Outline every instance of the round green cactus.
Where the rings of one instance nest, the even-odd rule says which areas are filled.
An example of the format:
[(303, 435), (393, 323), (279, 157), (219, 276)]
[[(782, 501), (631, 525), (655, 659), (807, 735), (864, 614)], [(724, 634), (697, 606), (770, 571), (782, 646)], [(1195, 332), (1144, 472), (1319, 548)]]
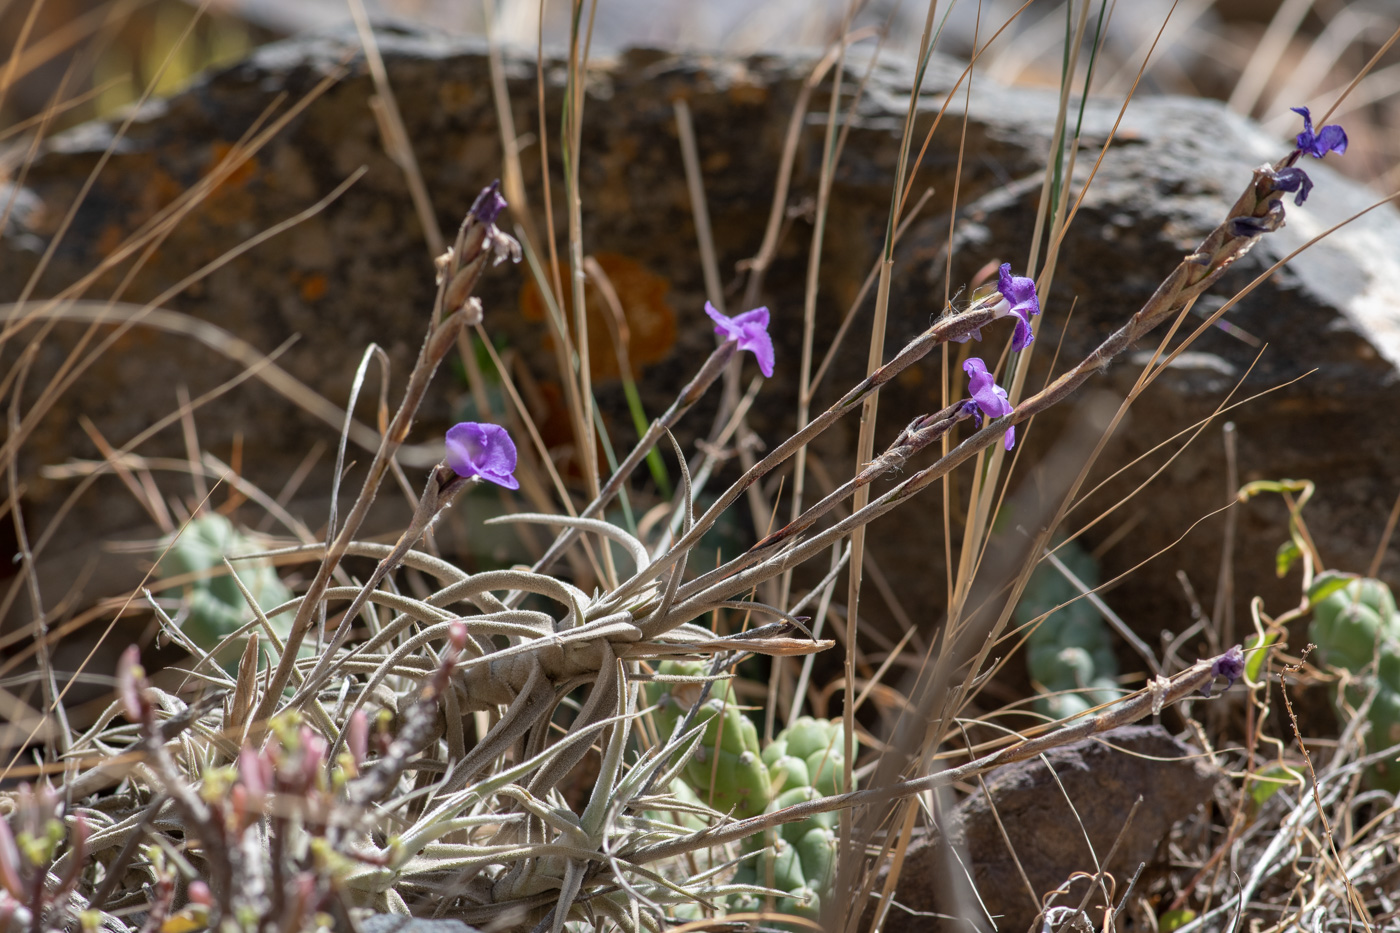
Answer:
[[(253, 612), (223, 563), (224, 558), (240, 557), (260, 550), (260, 546), (235, 528), (227, 518), (216, 513), (204, 513), (191, 520), (178, 535), (172, 535), (162, 542), (164, 552), (156, 568), (158, 577), (197, 576), (181, 589), (182, 613), (181, 630), (199, 648), (210, 652), (227, 636), (254, 618)], [(271, 609), (290, 600), (293, 594), (280, 579), (272, 562), (267, 560), (243, 560), (234, 564), (239, 578), (262, 609)], [(239, 639), (219, 653), (215, 659), (229, 671), (236, 669), (245, 639)], [(284, 638), (293, 620), (290, 612), (269, 620), (275, 633)]]
[[(769, 886), (789, 893), (772, 906), (779, 912), (816, 919), (821, 911), (821, 896), (829, 891), (834, 880), (838, 847), (835, 831), (840, 818), (836, 812), (827, 812), (796, 822), (782, 824), (771, 836), (768, 847), (759, 856), (745, 863), (736, 874), (735, 882)], [(841, 792), (844, 775), (845, 733), (841, 722), (802, 716), (763, 749), (775, 795), (766, 811), (771, 812)], [(732, 910), (755, 910), (764, 907), (759, 898), (745, 897), (731, 901)]]
[(1324, 653), (1328, 662), (1355, 672), (1370, 664), (1379, 645), (1389, 641), (1400, 641), (1400, 618), (1397, 614), (1395, 601), (1388, 587), (1377, 579), (1353, 578), (1337, 589), (1343, 575), (1331, 572), (1318, 575), (1311, 589), (1312, 593), (1328, 593), (1314, 603), (1310, 637)]
[[(1367, 752), (1373, 754), (1400, 745), (1400, 617), (1391, 590), (1379, 580), (1329, 572), (1318, 575), (1308, 593), (1313, 601), (1313, 618), (1308, 632), (1325, 662), (1348, 670), (1354, 676), (1344, 692), (1346, 704), (1356, 710), (1374, 693), (1368, 713)], [(1400, 760), (1392, 759), (1379, 762), (1366, 771), (1368, 785), (1400, 794)], [(1337, 710), (1340, 717), (1348, 713), (1339, 702)]]
[[(756, 727), (739, 707), (732, 687), (728, 681), (717, 681), (711, 689), (711, 695), (699, 708), (693, 725), (704, 724), (704, 729), (695, 751), (682, 772), (682, 776), (701, 800), (716, 810), (744, 818), (762, 813), (772, 796), (768, 770), (760, 755), (760, 747)], [(700, 695), (700, 685), (654, 682), (648, 685), (649, 700), (657, 706), (654, 716), (664, 739), (668, 738)], [(657, 672), (663, 675), (706, 676), (705, 666), (700, 662), (666, 661), (659, 665)]]
[[(696, 750), (681, 774), (686, 791), (715, 809), (741, 818), (781, 809), (841, 792), (845, 768), (845, 732), (841, 722), (803, 716), (777, 735), (760, 753), (756, 727), (739, 707), (730, 681), (716, 681), (693, 722), (705, 726)], [(830, 812), (783, 825), (763, 836), (751, 837), (744, 846), (751, 855), (736, 872), (734, 883), (776, 888), (788, 894), (772, 905), (779, 913), (816, 918), (820, 912), (822, 895), (831, 889), (836, 866), (838, 813)], [(669, 738), (701, 693), (700, 685), (653, 682), (647, 686), (649, 701), (656, 706), (654, 717), (663, 739)], [(708, 671), (702, 662), (667, 661), (657, 666), (658, 675), (704, 677)], [(763, 909), (762, 898), (745, 895), (732, 897), (728, 905), (731, 911)]]
[[(803, 785), (814, 787), (825, 797), (841, 792), (840, 784), (844, 770), (844, 731), (841, 723), (805, 716), (796, 720), (792, 726), (780, 733), (764, 751), (764, 758), (774, 779), (782, 770), (785, 780), (782, 789)], [(777, 767), (784, 758), (795, 758), (803, 764), (800, 772), (790, 764)], [(793, 770), (793, 777), (787, 777), (786, 771)]]
[[(1027, 639), (1027, 670), (1033, 681), (1047, 694), (1034, 701), (1037, 712), (1055, 719), (1067, 719), (1122, 695), (1116, 684), (1118, 670), (1110, 633), (1098, 610), (1086, 599), (1076, 599), (1081, 593), (1056, 567), (1043, 563), (1032, 575), (1013, 615), (1017, 625), (1024, 625), (1049, 612)], [(1057, 555), (1079, 580), (1091, 588), (1098, 583), (1098, 570), (1093, 558), (1073, 541), (1059, 547)], [(1050, 612), (1067, 601), (1063, 608)]]

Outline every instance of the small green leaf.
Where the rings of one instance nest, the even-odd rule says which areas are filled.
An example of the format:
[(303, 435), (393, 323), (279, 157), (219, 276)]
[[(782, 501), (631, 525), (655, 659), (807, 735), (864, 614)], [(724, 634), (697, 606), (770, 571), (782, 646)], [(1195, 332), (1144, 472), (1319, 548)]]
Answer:
[(1241, 488), (1237, 494), (1237, 498), (1243, 501), (1262, 493), (1275, 493), (1280, 494), (1305, 492), (1310, 484), (1310, 481), (1284, 480), (1277, 481), (1258, 481), (1250, 483)]
[(1261, 637), (1256, 635), (1248, 640), (1245, 645), (1246, 665), (1246, 676), (1248, 681), (1257, 683), (1264, 661), (1269, 653), (1267, 649), (1278, 640), (1280, 633), (1276, 631), (1268, 633)]
[(1296, 770), (1284, 765), (1276, 765), (1255, 774), (1248, 779), (1247, 791), (1256, 812), (1267, 800), (1284, 787), (1299, 785), (1303, 779), (1302, 774)]
[(1302, 557), (1302, 552), (1294, 541), (1290, 540), (1279, 546), (1275, 559), (1277, 577), (1282, 578), (1286, 576), (1295, 561)]
[(1192, 921), (1196, 918), (1196, 912), (1190, 909), (1181, 909), (1168, 911), (1159, 917), (1158, 922), (1159, 933), (1170, 933)]

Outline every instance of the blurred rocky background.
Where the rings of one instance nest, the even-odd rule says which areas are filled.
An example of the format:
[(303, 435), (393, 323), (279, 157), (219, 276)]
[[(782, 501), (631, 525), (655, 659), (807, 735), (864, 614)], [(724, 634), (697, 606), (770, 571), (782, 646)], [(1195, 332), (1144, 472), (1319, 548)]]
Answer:
[[(176, 2), (87, 7), (55, 1), (38, 9), (29, 38), (47, 57), (19, 60), (20, 82), (6, 98), (9, 212), (0, 246), (0, 300), (58, 295), (88, 275), (252, 135), (284, 118), (287, 122), (136, 265), (124, 258), (87, 289), (87, 297), (161, 306), (218, 331), (153, 318), (123, 333), (37, 421), (21, 460), (24, 508), (52, 600), (124, 593), (141, 578), (141, 556), (111, 556), (111, 538), (151, 539), (148, 517), (110, 475), (69, 502), (98, 435), (119, 447), (174, 410), (181, 390), (196, 398), (235, 376), (260, 352), (331, 403), (345, 404), (363, 350), (373, 341), (389, 353), (394, 391), (416, 352), (433, 295), (431, 252), (402, 170), (387, 154), (369, 103), (375, 92), (344, 7), (225, 2), (198, 19)], [(1388, 205), (1341, 230), (1270, 277), (1148, 391), (1110, 444), (1090, 485), (1134, 461), (1069, 518), (1079, 528), (1161, 469), (1160, 477), (1090, 533), (1108, 578), (1138, 568), (1105, 597), (1153, 645), (1193, 624), (1190, 595), (1214, 599), (1230, 488), (1218, 418), (1177, 457), (1185, 432), (1225, 404), (1260, 395), (1227, 415), (1237, 426), (1239, 480), (1299, 476), (1319, 483), (1308, 518), (1330, 566), (1366, 570), (1398, 491), (1393, 464), (1400, 461), (1400, 215)], [(723, 283), (735, 301), (764, 232), (787, 125), (822, 44), (842, 24), (839, 6), (707, 4), (669, 19), (605, 1), (599, 7), (583, 144), (584, 244), (620, 292), (647, 412), (660, 412), (713, 341), (677, 134), (677, 100), (692, 114)], [(1079, 357), (1141, 305), (1163, 275), (1222, 217), (1258, 164), (1281, 156), (1299, 127), (1288, 105), (1327, 106), (1397, 5), (1354, 2), (1326, 18), (1321, 4), (1278, 26), (1289, 5), (1237, 3), (1206, 5), (1170, 28), (1062, 247), (1031, 384)], [(1054, 113), (1063, 8), (1038, 3), (988, 51), (966, 107), (958, 82), (976, 27), (961, 11), (951, 15), (924, 84), (915, 137), (921, 140), (950, 93), (952, 106), (914, 176), (913, 193), (933, 192), (897, 251), (886, 356), (924, 328), (989, 263), (1025, 264)], [(480, 187), (502, 173), (501, 139), (479, 6), (383, 3), (370, 14), (398, 18), (376, 36), (438, 224), (450, 233)], [(914, 73), (909, 44), (923, 24), (871, 5), (860, 22), (897, 21), (857, 106), (832, 192), (818, 311), (818, 360), (853, 305), (854, 325), (814, 401), (823, 406), (864, 373), (871, 294), (856, 302), (882, 243), (903, 112)], [(1318, 190), (1202, 303), (1207, 312), (1309, 238), (1376, 201), (1373, 186), (1395, 182), (1393, 63), (1340, 116), (1355, 141), (1347, 156), (1309, 167)], [(830, 75), (804, 118), (782, 237), (759, 300), (772, 308), (780, 366), (750, 418), (758, 437), (771, 445), (792, 428), (803, 290)], [(316, 446), (334, 450), (336, 430), (253, 378), (196, 412), (199, 444), (276, 496)], [(863, 604), (873, 638), (888, 644), (909, 623), (930, 632), (943, 602), (942, 522), (934, 492), (874, 529), (873, 551), (886, 598)], [(567, 443), (567, 427), (539, 297), (521, 266), (490, 276), (484, 294), (488, 329), (513, 367), (547, 443)], [(532, 203), (516, 207), (541, 223), (535, 36), (559, 49), (563, 25), (530, 19), (538, 4), (510, 3), (495, 10), (504, 72)], [(1143, 5), (1113, 21), (1101, 68), (1105, 95), (1087, 103), (1075, 180), (1084, 183), (1161, 18)], [(1272, 553), (1285, 536), (1283, 505), (1265, 501), (1241, 509), (1231, 605), (1241, 621), (1254, 594), (1275, 612), (1297, 602), (1297, 579), (1275, 580)], [(81, 338), (90, 308), (7, 334), (0, 372), (23, 373), (27, 406)], [(880, 440), (939, 403), (935, 365), (910, 370), (882, 396)], [(1021, 489), (1046, 482), (1034, 469), (1071, 437), (1084, 409), (1075, 401), (1023, 432)], [(171, 97), (147, 103), (106, 159), (123, 111), (188, 26), (201, 52), (178, 66)], [(473, 409), (464, 381), (442, 373), (414, 437), (421, 469), (441, 428)], [(321, 199), (364, 166), (368, 172), (326, 209), (177, 290), (184, 278)], [(616, 364), (606, 340), (593, 353), (601, 405), (620, 447), (631, 441)], [(466, 562), (510, 558), (468, 528), (496, 503), (469, 499), (442, 540)], [(822, 439), (814, 483), (837, 482), (850, 467), (854, 418)], [(285, 500), (313, 526), (324, 519), (328, 454)], [(556, 132), (565, 67), (554, 57), (544, 62), (546, 126)], [(174, 422), (139, 447), (147, 457), (183, 458), (186, 438)], [(1133, 385), (1147, 346), (1091, 387), (1120, 397)], [(874, 39), (853, 47), (842, 82), (846, 105), (867, 73)], [(56, 121), (101, 117), (51, 137), (44, 107), (76, 100)], [(388, 501), (375, 529), (390, 534), (409, 513), (403, 499)], [(47, 254), (94, 166), (107, 159), (51, 257)], [(1008, 533), (1038, 520), (1034, 505), (1008, 513)], [(710, 427), (704, 405), (683, 426), (689, 440)], [(5, 11), (5, 35), (24, 29), (23, 5)], [(983, 25), (1004, 22), (1006, 4), (986, 4)], [(1395, 579), (1400, 552), (1392, 545), (1381, 574)], [(364, 424), (376, 423), (372, 397), (357, 411)], [(593, 331), (607, 333), (600, 299)], [(567, 226), (556, 195), (555, 230)]]

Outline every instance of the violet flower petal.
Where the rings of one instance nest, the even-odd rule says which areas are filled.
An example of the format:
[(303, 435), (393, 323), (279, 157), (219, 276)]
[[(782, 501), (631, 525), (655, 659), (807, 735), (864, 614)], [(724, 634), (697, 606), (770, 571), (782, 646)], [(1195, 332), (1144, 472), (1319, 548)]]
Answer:
[(726, 340), (736, 340), (740, 351), (747, 350), (753, 352), (761, 371), (765, 377), (771, 377), (774, 371), (775, 355), (771, 337), (767, 332), (770, 316), (769, 309), (762, 307), (744, 312), (732, 318), (726, 316), (713, 307), (712, 303), (706, 302), (705, 311), (716, 324), (715, 333)]
[[(980, 428), (981, 422), (980, 414), (990, 419), (1011, 414), (1014, 410), (1008, 399), (1006, 390), (997, 384), (981, 358), (972, 357), (964, 362), (963, 367), (969, 378), (969, 389), (973, 397), (972, 401), (979, 411), (972, 412), (976, 423)], [(1012, 426), (1007, 429), (1004, 439), (1005, 450), (1010, 450), (1014, 446), (1016, 429)]]
[(512, 490), (520, 488), (513, 474), (517, 464), (517, 450), (506, 429), (496, 424), (463, 422), (453, 426), (446, 434), (447, 463), (459, 476), (485, 480)]
[(1305, 107), (1289, 108), (1302, 116), (1304, 121), (1304, 130), (1296, 136), (1296, 144), (1298, 149), (1316, 158), (1322, 158), (1329, 152), (1336, 151), (1339, 155), (1346, 151), (1348, 140), (1344, 129), (1338, 124), (1325, 125), (1314, 134), (1309, 108)]
[(1010, 263), (1004, 263), (1000, 266), (998, 280), (998, 290), (1010, 305), (1010, 312), (1019, 319), (1013, 336), (1012, 349), (1016, 352), (1021, 351), (1033, 341), (1034, 337), (1030, 324), (1031, 317), (1041, 313), (1033, 279), (1012, 275)]
[(507, 206), (507, 202), (500, 193), (500, 181), (496, 180), (490, 185), (483, 189), (475, 200), (469, 212), (473, 215), (482, 223), (488, 225), (493, 225), (501, 211)]
[[(1229, 689), (1243, 674), (1245, 670), (1245, 660), (1241, 646), (1235, 645), (1216, 658), (1211, 668), (1212, 678), (1225, 676), (1227, 682), (1225, 689)], [(1214, 684), (1214, 678), (1202, 687), (1201, 692), (1204, 697), (1210, 698)]]
[(1304, 170), (1296, 167), (1287, 167), (1274, 174), (1274, 185), (1276, 189), (1289, 192), (1297, 192), (1295, 199), (1295, 205), (1301, 205), (1306, 200), (1314, 185)]

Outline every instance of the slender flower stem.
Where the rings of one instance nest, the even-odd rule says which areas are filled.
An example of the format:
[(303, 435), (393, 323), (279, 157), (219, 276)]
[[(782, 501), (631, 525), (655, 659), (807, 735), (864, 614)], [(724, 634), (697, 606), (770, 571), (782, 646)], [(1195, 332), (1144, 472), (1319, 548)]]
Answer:
[[(675, 596), (680, 599), (704, 599), (709, 591), (730, 591), (730, 587), (720, 584), (737, 573), (764, 560), (783, 546), (791, 543), (839, 503), (851, 497), (857, 489), (866, 486), (889, 471), (900, 468), (913, 456), (946, 434), (954, 425), (971, 417), (965, 410), (963, 401), (959, 401), (945, 410), (916, 419), (885, 452), (868, 463), (859, 473), (800, 514), (794, 521), (767, 536), (735, 559), (681, 586)], [(643, 635), (654, 634), (644, 625)]]
[(395, 454), (407, 438), (432, 376), (443, 358), (455, 346), (458, 333), (473, 318), (479, 319), (480, 306), (469, 297), (487, 266), (500, 261), (503, 235), (494, 227), (494, 213), (483, 219), (477, 212), (497, 196), (493, 187), (485, 190), (463, 222), (448, 261), (449, 266), (440, 277), (437, 296), (427, 332), (400, 405), (370, 465), (360, 493), (330, 547), (303, 599), (287, 637), (285, 649), (253, 715), (253, 735), (261, 734), (261, 724), (273, 714), (293, 671), (301, 644), (310, 630), (333, 574), (366, 517)]
[[(668, 409), (651, 423), (650, 427), (602, 488), (597, 498), (580, 514), (581, 519), (595, 517), (611, 502), (626, 481), (670, 428), (699, 400), (722, 373), (738, 348), (737, 341), (727, 340), (714, 351)], [(571, 527), (563, 530), (532, 568), (532, 572), (544, 572), (580, 534), (578, 527)], [(514, 594), (506, 600), (507, 605), (513, 605), (524, 594)]]
[(906, 345), (894, 358), (861, 381), (828, 409), (754, 465), (713, 504), (685, 535), (677, 541), (666, 555), (621, 585), (601, 604), (609, 607), (603, 613), (632, 598), (651, 581), (670, 569), (680, 555), (689, 551), (727, 508), (747, 489), (842, 417), (857, 409), (862, 400), (926, 355), (936, 346), (978, 329), (995, 319), (995, 310), (986, 306), (942, 319)]
[[(677, 602), (664, 618), (653, 620), (652, 632), (664, 632), (704, 612), (711, 603), (748, 590), (798, 564), (889, 511), (1005, 436), (1006, 430), (1059, 403), (1141, 337), (1185, 309), (1258, 241), (1259, 236), (1282, 223), (1281, 191), (1274, 185), (1274, 172), (1268, 168), (1256, 170), (1254, 180), (1230, 212), (1229, 218), (1208, 235), (1195, 252), (1185, 257), (1138, 312), (1087, 357), (1040, 392), (1022, 401), (1009, 416), (994, 420), (935, 463), (918, 472), (839, 523), (757, 565), (725, 577), (725, 585)], [(640, 588), (635, 581), (662, 573), (676, 552), (693, 545), (709, 522), (746, 487), (782, 461), (794, 448), (819, 432), (811, 429), (820, 423), (824, 427), (859, 400), (858, 394), (874, 389), (869, 384), (898, 362), (911, 363), (936, 345), (937, 325), (906, 346), (899, 356), (855, 388), (824, 414), (757, 464), (698, 521), (691, 533), (682, 538), (671, 552), (626, 583), (602, 605), (613, 607)], [(1250, 226), (1248, 236), (1235, 234), (1238, 218), (1255, 218), (1262, 226)]]

